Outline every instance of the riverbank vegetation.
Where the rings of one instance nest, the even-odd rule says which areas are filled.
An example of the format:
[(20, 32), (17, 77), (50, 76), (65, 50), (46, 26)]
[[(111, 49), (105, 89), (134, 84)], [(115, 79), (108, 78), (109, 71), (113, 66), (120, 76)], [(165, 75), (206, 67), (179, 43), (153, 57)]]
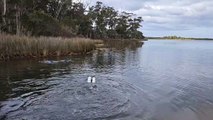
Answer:
[(131, 40), (104, 40), (103, 42), (104, 46), (102, 47), (109, 48), (114, 48), (118, 50), (127, 49), (125, 48), (135, 49), (139, 47), (143, 47), (141, 46), (145, 43), (144, 42), (140, 40), (135, 39), (133, 40), (129, 41)]
[(0, 34), (0, 52), (1, 50), (0, 56), (0, 60), (5, 60), (25, 58), (36, 58), (45, 57), (60, 56), (78, 54), (85, 54), (95, 49), (96, 47), (94, 46), (102, 41), (98, 40), (94, 40), (83, 38), (72, 38), (52, 37), (32, 37), (12, 35)]
[(117, 11), (113, 7), (105, 6), (102, 2), (98, 2), (94, 5), (90, 6), (80, 2), (74, 2), (71, 0), (0, 0), (0, 12), (1, 16), (0, 21), (0, 60), (6, 60), (16, 58), (31, 58), (38, 57), (57, 56), (73, 54), (80, 54), (89, 52), (97, 47), (104, 46), (101, 44), (97, 44), (97, 39), (102, 40), (131, 40), (131, 41), (144, 39), (144, 37), (142, 32), (138, 30), (141, 26), (142, 21), (142, 17), (137, 16), (132, 13)]
[(71, 0), (1, 0), (0, 9), (1, 14), (0, 25), (0, 32), (11, 34), (33, 36), (52, 36), (75, 37), (82, 37), (96, 39), (144, 39), (143, 33), (138, 30), (141, 27), (142, 17), (137, 17), (136, 15), (124, 11), (120, 12), (116, 10), (112, 7), (106, 6), (101, 2), (97, 2), (95, 5), (91, 6), (84, 4), (80, 2), (74, 2)]

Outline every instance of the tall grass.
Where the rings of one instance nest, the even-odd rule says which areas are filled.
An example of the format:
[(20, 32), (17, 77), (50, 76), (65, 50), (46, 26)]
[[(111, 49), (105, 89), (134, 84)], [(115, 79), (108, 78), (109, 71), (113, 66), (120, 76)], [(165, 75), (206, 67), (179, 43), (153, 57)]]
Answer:
[(21, 36), (21, 37), (13, 35), (0, 34), (0, 60), (7, 60), (17, 58), (34, 58), (39, 57), (58, 56), (76, 54), (84, 54), (89, 52), (95, 49), (96, 40), (87, 39), (83, 38), (71, 38), (51, 37), (33, 37)]

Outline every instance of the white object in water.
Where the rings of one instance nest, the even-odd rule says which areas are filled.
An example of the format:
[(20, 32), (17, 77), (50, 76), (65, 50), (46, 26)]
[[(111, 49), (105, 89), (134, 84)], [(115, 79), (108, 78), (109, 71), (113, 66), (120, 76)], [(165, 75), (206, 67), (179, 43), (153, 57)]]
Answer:
[(92, 81), (90, 82), (95, 83), (96, 82), (96, 78), (94, 77), (92, 77)]
[(91, 83), (92, 81), (92, 77), (90, 75), (87, 80), (88, 83)]

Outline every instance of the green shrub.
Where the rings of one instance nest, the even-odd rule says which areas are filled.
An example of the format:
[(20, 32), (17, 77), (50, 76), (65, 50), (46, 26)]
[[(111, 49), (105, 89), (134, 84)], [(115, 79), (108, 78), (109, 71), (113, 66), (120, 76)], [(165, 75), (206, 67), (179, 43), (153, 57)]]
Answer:
[(64, 30), (61, 24), (60, 24), (58, 20), (57, 20), (51, 16), (45, 13), (38, 11), (32, 13), (27, 16), (23, 17), (23, 21), (24, 19), (25, 21), (24, 27), (28, 30), (27, 31), (31, 33), (31, 35), (36, 36), (68, 36), (73, 36), (72, 33), (71, 33), (65, 29)]

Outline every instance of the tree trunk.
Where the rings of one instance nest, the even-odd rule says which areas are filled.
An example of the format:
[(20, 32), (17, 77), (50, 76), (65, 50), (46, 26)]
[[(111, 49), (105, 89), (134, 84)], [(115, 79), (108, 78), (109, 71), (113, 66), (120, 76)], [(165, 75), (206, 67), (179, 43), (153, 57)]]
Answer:
[(4, 8), (3, 11), (3, 19), (2, 17), (4, 25), (6, 25), (6, 15), (7, 5), (6, 0), (3, 0), (4, 7), (2, 8)]
[(16, 13), (16, 35), (20, 35), (21, 33), (21, 28), (20, 15), (20, 9), (18, 5), (15, 5)]
[(61, 3), (58, 10), (56, 16), (56, 18), (57, 20), (61, 12), (62, 8), (64, 4), (65, 3)]

